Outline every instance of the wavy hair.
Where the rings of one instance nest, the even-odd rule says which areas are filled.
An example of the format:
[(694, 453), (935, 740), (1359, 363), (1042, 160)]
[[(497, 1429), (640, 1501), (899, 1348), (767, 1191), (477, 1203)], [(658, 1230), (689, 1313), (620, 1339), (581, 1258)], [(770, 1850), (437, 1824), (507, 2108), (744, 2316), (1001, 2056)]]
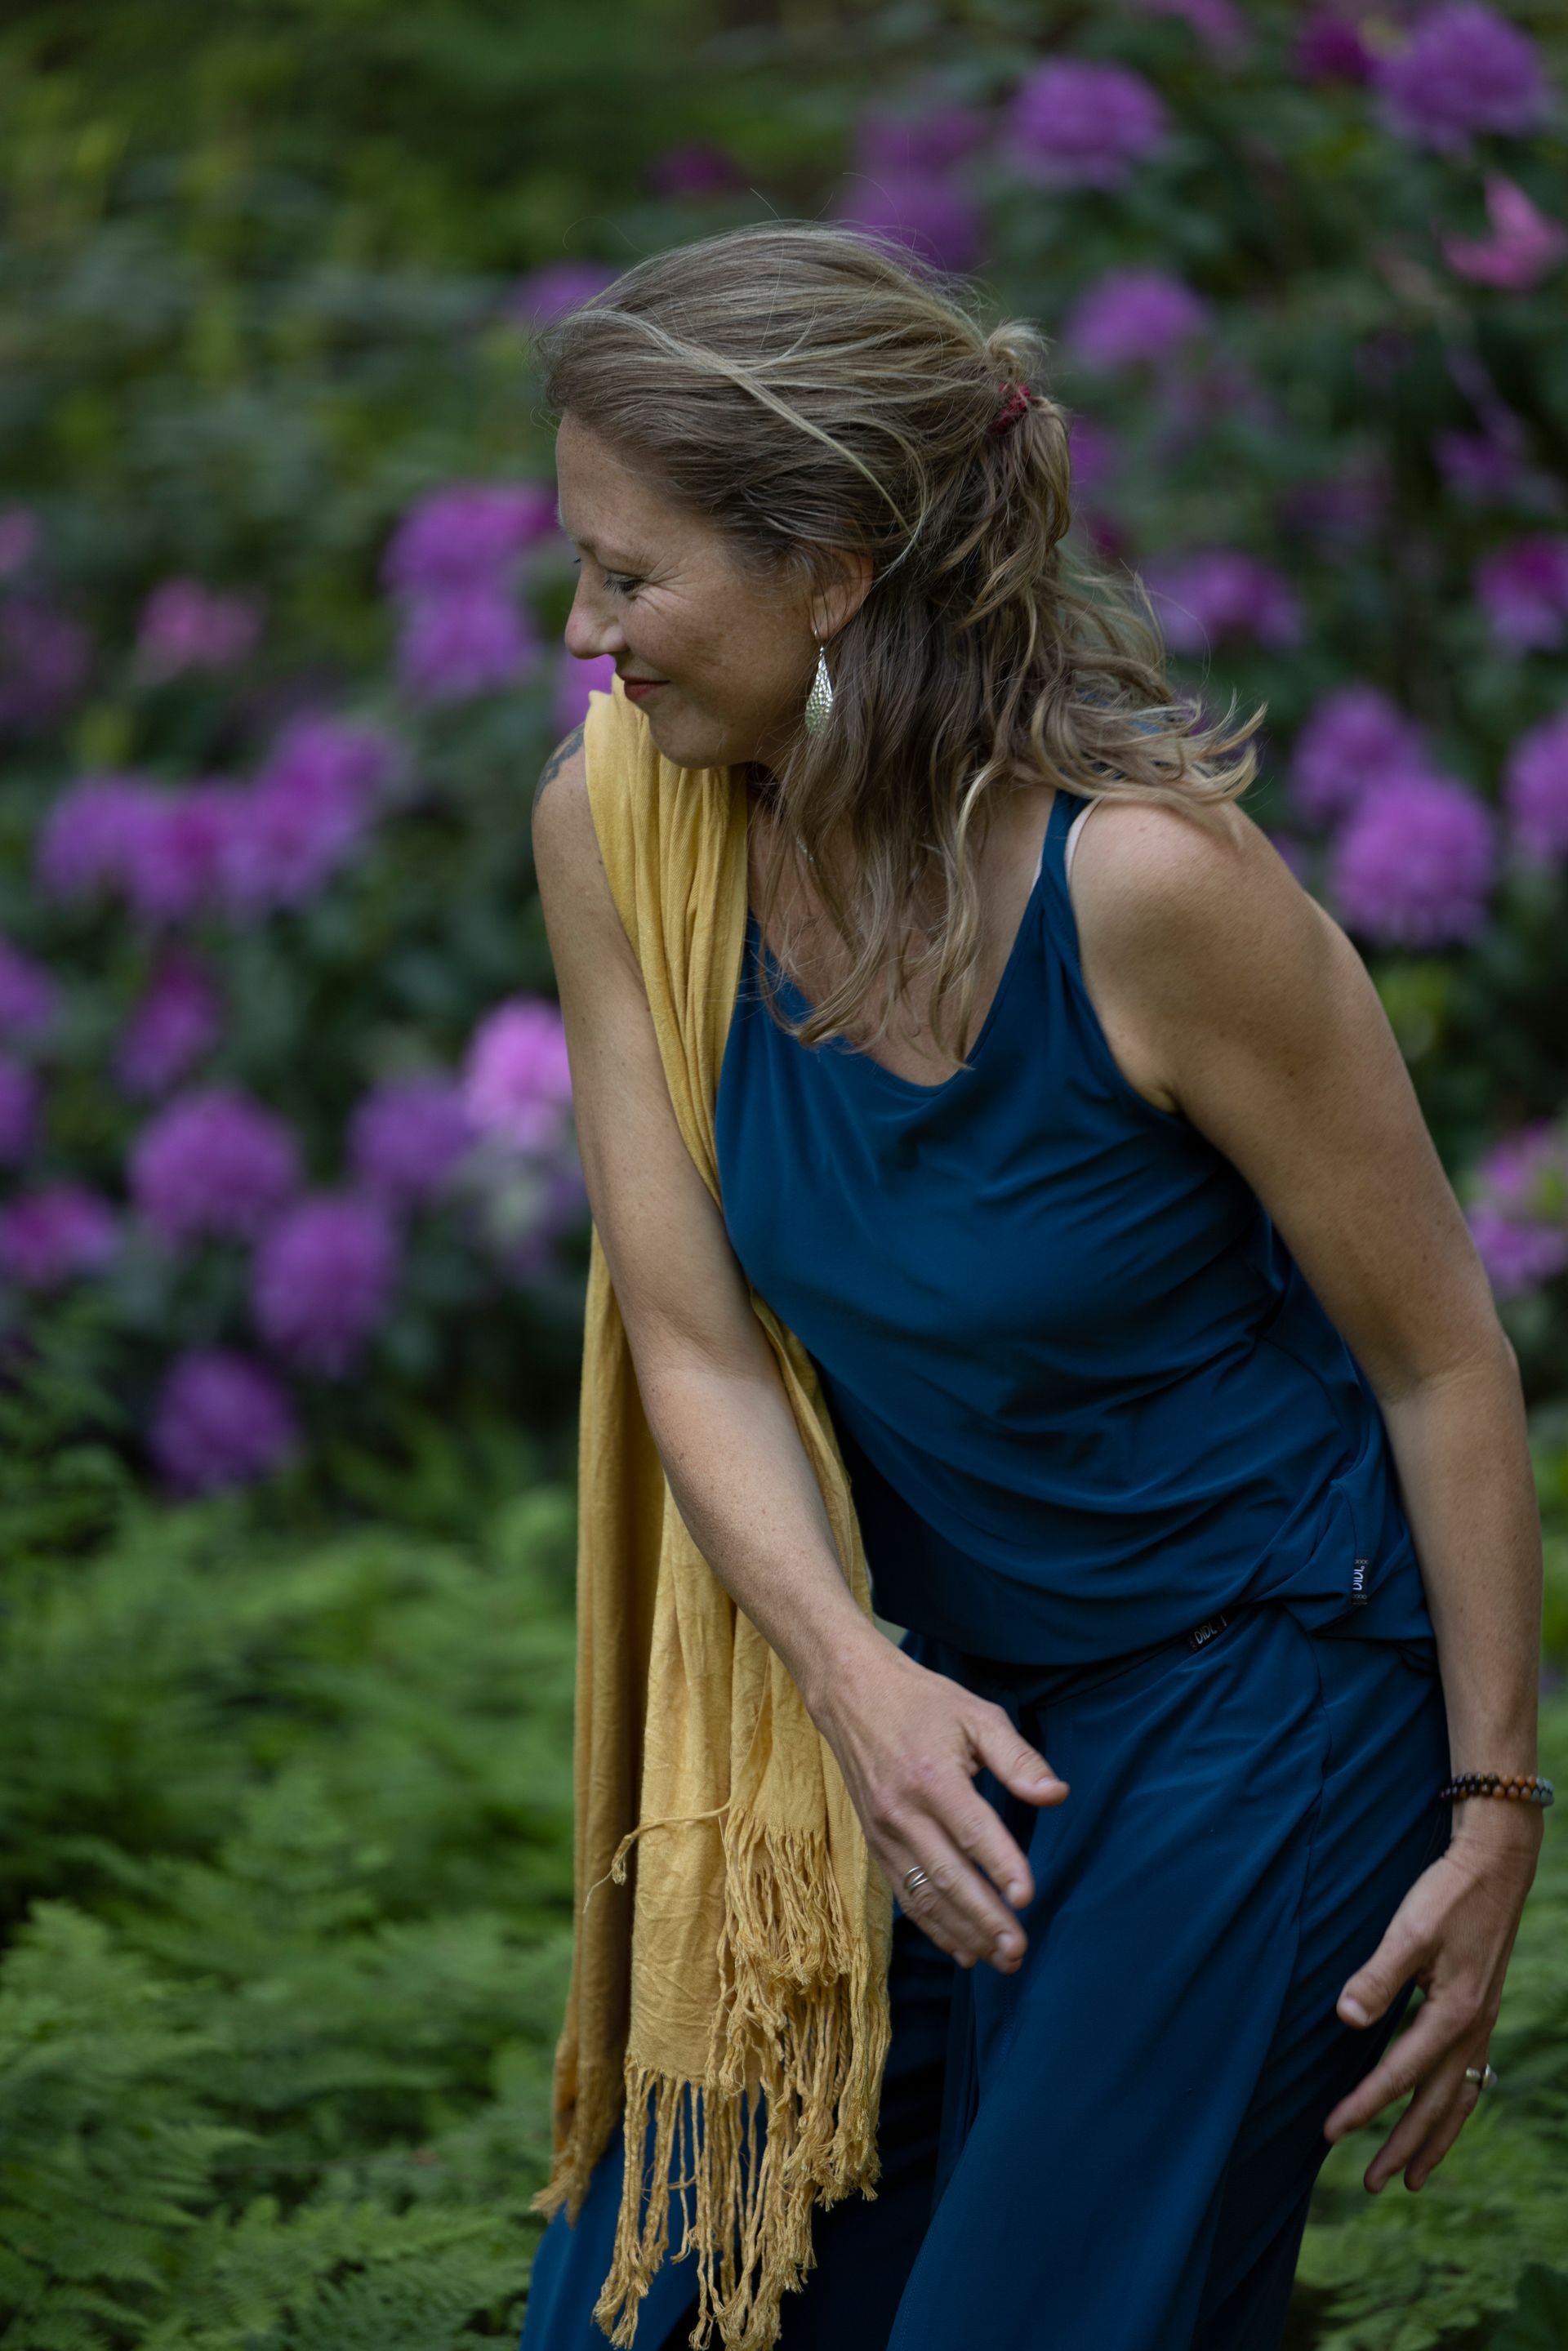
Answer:
[[(782, 1012), (765, 960), (763, 993), (771, 1015), (808, 1047), (839, 1035), (877, 1042), (911, 980), (929, 976), (928, 1028), (938, 1052), (967, 1067), (984, 935), (972, 851), (985, 840), (1000, 796), (1048, 783), (1090, 798), (1139, 799), (1191, 809), (1239, 798), (1258, 770), (1250, 738), (1267, 713), (1206, 724), (1200, 704), (1172, 698), (1155, 607), (1134, 573), (1125, 583), (1065, 542), (1071, 517), (1068, 411), (1046, 392), (1048, 338), (1028, 319), (985, 326), (977, 287), (870, 233), (807, 221), (767, 220), (654, 254), (541, 329), (534, 344), (548, 412), (568, 413), (721, 536), (737, 566), (770, 592), (821, 593), (838, 576), (833, 549), (870, 559), (870, 591), (828, 644), (833, 708), (819, 736), (800, 726), (767, 781), (773, 813), (758, 862), (758, 923), (768, 935), (791, 861), (806, 856), (821, 908), (852, 959), (845, 977), (796, 1023)], [(1028, 409), (1005, 434), (988, 430), (1008, 391), (1030, 385)], [(910, 956), (911, 916), (936, 883), (936, 919)], [(871, 1001), (892, 977), (882, 1016), (865, 1035)]]

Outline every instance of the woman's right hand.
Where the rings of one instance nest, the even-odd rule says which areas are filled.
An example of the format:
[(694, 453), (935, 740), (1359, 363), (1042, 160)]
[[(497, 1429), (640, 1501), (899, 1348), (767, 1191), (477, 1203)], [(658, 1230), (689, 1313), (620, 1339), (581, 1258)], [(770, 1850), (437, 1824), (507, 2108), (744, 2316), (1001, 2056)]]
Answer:
[[(860, 1639), (812, 1705), (813, 1719), (834, 1752), (873, 1854), (904, 1909), (940, 1948), (967, 1969), (982, 1958), (1008, 1974), (1019, 1967), (1028, 1938), (1007, 1903), (1019, 1908), (1033, 1898), (1033, 1882), (1027, 1857), (998, 1815), (972, 1785), (975, 1773), (988, 1768), (1009, 1792), (1036, 1804), (1060, 1803), (1069, 1792), (1041, 1754), (1024, 1740), (1004, 1708), (916, 1662), (868, 1624), (873, 1640)], [(927, 1872), (927, 1881), (909, 1892), (904, 1876), (917, 1863)]]

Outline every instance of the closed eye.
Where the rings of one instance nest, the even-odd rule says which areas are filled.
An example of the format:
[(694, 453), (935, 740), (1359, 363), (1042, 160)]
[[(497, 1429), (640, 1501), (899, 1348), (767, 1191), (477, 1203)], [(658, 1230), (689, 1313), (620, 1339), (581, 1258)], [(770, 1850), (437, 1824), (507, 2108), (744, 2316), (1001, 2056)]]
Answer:
[[(602, 572), (601, 576), (607, 588), (616, 593), (627, 593), (641, 584), (640, 580), (633, 576)], [(572, 558), (574, 568), (580, 568), (580, 558)]]

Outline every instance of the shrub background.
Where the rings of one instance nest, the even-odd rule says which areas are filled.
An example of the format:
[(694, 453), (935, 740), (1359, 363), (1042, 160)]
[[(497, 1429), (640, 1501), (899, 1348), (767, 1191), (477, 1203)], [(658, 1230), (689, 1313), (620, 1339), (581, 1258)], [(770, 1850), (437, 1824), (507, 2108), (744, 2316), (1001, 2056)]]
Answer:
[[(903, 236), (1058, 337), (1054, 389), (1073, 412), (1079, 529), (1148, 590), (1183, 688), (1269, 714), (1251, 811), (1366, 957), (1521, 1359), (1549, 1552), (1542, 1769), (1568, 1763), (1568, 1164), (1562, 1005), (1568, 999), (1567, 35), (1544, 5), (1301, 8), (1155, 0), (1110, 8), (639, 5), (192, 8), (52, 3), (9, 11), (0, 46), (0, 2347), (456, 2345), (516, 2335), (531, 2254), (570, 1919), (570, 1596), (578, 1322), (587, 1235), (527, 831), (533, 780), (604, 671), (562, 655), (570, 559), (547, 516), (551, 439), (529, 369), (528, 326), (649, 249), (774, 210)], [(1333, 2151), (1314, 2203), (1291, 2325), (1321, 2351), (1523, 2351), (1566, 2339), (1564, 1877), (1553, 1814), (1493, 2050), (1502, 2081), (1422, 2196), (1364, 2197), (1370, 2133)], [(287, 1137), (296, 1174), (246, 1207), (212, 1119), (150, 1186), (148, 1130), (215, 1089)], [(366, 1142), (367, 1106), (418, 1081), (425, 1097)], [(200, 1230), (168, 1240), (171, 1186)]]

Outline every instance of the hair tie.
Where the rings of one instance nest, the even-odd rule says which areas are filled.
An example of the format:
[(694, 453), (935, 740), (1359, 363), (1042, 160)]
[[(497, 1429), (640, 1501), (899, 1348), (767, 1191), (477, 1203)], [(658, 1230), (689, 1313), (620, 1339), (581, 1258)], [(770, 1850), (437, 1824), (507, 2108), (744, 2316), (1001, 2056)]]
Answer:
[[(1030, 400), (1030, 388), (1025, 383), (1019, 383), (1014, 390), (1006, 403), (993, 419), (988, 428), (989, 433), (999, 434), (1007, 433), (1028, 410)], [(1006, 391), (1005, 383), (998, 386), (998, 391)]]

